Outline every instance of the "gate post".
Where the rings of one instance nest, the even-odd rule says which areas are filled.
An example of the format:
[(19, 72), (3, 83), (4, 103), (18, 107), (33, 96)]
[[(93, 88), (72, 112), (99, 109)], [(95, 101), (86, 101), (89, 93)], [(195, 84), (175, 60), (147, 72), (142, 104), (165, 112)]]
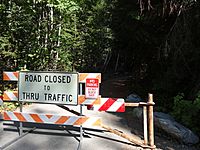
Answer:
[[(80, 138), (78, 150), (81, 150), (82, 149), (83, 135), (83, 128), (81, 124), (80, 126)], [(81, 88), (83, 88), (83, 84), (81, 82), (80, 87), (80, 95), (84, 94), (83, 93), (83, 89)], [(83, 113), (82, 104), (80, 104), (80, 116), (83, 116)]]
[[(2, 109), (0, 112), (0, 135), (3, 131), (3, 118)], [(0, 96), (0, 107), (3, 106), (3, 96)]]
[(148, 132), (147, 125), (147, 106), (143, 106), (143, 124), (144, 138), (144, 145), (148, 145), (148, 135), (147, 130)]
[(152, 149), (156, 148), (155, 147), (154, 142), (154, 125), (153, 110), (153, 104), (154, 106), (153, 98), (153, 94), (148, 94), (148, 103), (149, 107), (148, 111), (148, 115), (149, 129), (149, 144)]
[(0, 135), (3, 131), (3, 115), (1, 111), (0, 114)]
[[(23, 133), (23, 124), (20, 120), (19, 125), (19, 135), (21, 136)], [(20, 112), (22, 112), (23, 106), (23, 102), (20, 102)]]

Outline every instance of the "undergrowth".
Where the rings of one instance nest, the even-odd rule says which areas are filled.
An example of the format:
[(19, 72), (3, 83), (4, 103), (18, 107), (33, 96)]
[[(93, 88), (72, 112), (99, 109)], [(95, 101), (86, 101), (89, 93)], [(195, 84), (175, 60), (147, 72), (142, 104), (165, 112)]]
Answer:
[(15, 102), (4, 102), (2, 106), (0, 108), (0, 112), (5, 111), (15, 111), (19, 105), (19, 103)]
[(172, 114), (175, 118), (175, 119), (179, 121), (186, 126), (195, 132), (200, 136), (200, 119), (199, 115), (200, 111), (200, 93), (199, 93), (194, 101), (188, 100), (184, 98), (184, 94), (182, 93), (181, 93), (174, 97), (174, 102)]

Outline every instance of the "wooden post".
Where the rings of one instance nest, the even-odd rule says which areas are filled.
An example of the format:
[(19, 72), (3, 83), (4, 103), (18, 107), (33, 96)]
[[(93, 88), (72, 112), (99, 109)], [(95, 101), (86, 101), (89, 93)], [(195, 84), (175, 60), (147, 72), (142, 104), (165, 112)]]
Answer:
[(149, 130), (149, 143), (151, 148), (154, 149), (155, 148), (154, 141), (154, 126), (153, 111), (153, 104), (154, 106), (153, 98), (153, 94), (148, 94), (148, 103), (149, 107), (148, 112), (148, 116)]
[(147, 145), (148, 144), (148, 140), (147, 127), (147, 106), (143, 106), (143, 124), (144, 130), (143, 128), (144, 132), (144, 145)]

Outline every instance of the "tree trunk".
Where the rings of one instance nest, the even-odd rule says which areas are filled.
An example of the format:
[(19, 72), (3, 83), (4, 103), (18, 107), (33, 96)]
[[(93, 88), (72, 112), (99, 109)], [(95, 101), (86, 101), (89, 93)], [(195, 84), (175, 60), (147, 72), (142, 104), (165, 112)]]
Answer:
[[(58, 32), (58, 38), (57, 47), (60, 47), (60, 42), (61, 30), (61, 24), (60, 22), (59, 24), (58, 27), (59, 25)], [(61, 15), (59, 17), (61, 23), (61, 18), (62, 19)]]
[(117, 71), (119, 59), (119, 51), (118, 53), (116, 62), (115, 69), (115, 73)]

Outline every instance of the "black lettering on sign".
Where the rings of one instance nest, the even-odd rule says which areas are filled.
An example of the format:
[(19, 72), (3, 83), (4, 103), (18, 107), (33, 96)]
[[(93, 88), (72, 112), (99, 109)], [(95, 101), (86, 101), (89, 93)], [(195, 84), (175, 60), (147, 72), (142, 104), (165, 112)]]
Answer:
[(41, 75), (25, 75), (25, 82), (41, 82), (42, 78), (41, 79)]
[[(57, 82), (57, 76), (52, 76), (54, 77), (49, 79), (51, 79), (50, 82), (51, 84), (52, 82), (55, 83)], [(50, 77), (52, 77), (51, 75)]]
[(48, 94), (48, 100), (52, 100), (52, 94)]
[(22, 92), (22, 98), (28, 100), (26, 99), (31, 100), (39, 100), (39, 93), (34, 93)]
[(71, 77), (69, 76), (67, 76), (67, 83), (70, 83), (71, 81)]
[(69, 102), (72, 102), (72, 95), (69, 95)]
[(62, 83), (66, 83), (66, 76), (62, 76)]
[(68, 102), (72, 102), (73, 98), (72, 100), (72, 95), (62, 94), (58, 94), (44, 93), (44, 100), (47, 101), (64, 101), (65, 100), (66, 102), (70, 101)]
[(62, 83), (62, 76), (58, 76), (58, 83)]
[(44, 85), (44, 90), (48, 90), (49, 91), (50, 90), (50, 86), (48, 85)]
[(71, 77), (69, 76), (61, 75), (63, 76), (59, 75), (60, 76), (52, 75), (54, 76), (49, 75), (45, 75), (45, 79), (44, 77), (45, 82), (50, 83), (70, 83), (71, 81)]
[(25, 82), (28, 81), (28, 75), (25, 75)]
[(62, 100), (63, 102), (65, 98), (65, 94), (62, 94)]
[(48, 82), (48, 75), (45, 75), (45, 82)]

